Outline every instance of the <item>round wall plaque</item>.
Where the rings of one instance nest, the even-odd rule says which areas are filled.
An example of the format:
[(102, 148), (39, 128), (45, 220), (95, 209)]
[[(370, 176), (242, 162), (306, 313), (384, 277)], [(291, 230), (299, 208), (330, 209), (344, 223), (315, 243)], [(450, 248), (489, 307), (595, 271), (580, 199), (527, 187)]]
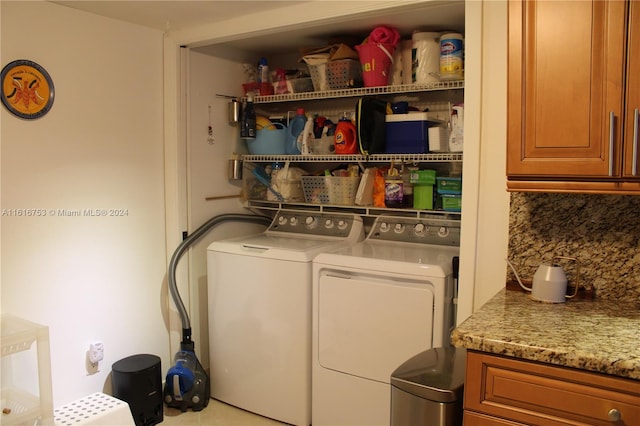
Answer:
[(16, 60), (3, 67), (1, 74), (1, 99), (3, 104), (10, 112), (19, 117), (26, 119), (35, 119), (43, 116), (51, 109), (54, 99), (54, 87), (52, 79), (44, 68), (35, 62), (27, 60)]

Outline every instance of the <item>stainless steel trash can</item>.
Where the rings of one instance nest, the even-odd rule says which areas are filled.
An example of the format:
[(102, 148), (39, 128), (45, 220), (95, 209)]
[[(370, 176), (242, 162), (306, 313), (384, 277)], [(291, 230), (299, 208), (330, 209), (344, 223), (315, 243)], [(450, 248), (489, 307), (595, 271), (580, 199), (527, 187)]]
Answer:
[(462, 424), (463, 406), (463, 388), (465, 372), (466, 348), (444, 347), (430, 349), (420, 353), (405, 362), (394, 371), (391, 376), (391, 417), (390, 422), (392, 426), (426, 425), (433, 426), (457, 426)]

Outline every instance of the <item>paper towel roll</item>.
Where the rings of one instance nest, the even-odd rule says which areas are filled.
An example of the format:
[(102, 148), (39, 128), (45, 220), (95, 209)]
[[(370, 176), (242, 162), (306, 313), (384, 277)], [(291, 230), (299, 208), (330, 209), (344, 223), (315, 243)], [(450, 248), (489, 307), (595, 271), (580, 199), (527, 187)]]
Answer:
[(416, 83), (430, 83), (439, 81), (440, 63), (440, 33), (436, 32), (416, 32), (412, 34), (413, 50), (413, 60), (412, 64), (413, 80)]
[(412, 71), (412, 54), (413, 40), (405, 40), (400, 43), (400, 48), (402, 55), (402, 80), (403, 84), (413, 84)]

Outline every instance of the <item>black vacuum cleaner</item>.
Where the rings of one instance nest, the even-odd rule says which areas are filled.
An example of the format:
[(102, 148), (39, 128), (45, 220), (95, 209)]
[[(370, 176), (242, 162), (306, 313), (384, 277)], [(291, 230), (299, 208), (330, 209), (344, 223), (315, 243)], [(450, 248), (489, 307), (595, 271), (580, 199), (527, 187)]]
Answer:
[(212, 218), (184, 239), (172, 255), (168, 271), (168, 286), (173, 300), (179, 313), (183, 327), (180, 348), (174, 358), (174, 364), (169, 370), (167, 374), (163, 393), (165, 402), (168, 407), (178, 408), (183, 412), (190, 408), (194, 411), (199, 411), (208, 405), (210, 397), (210, 386), (209, 377), (196, 356), (194, 348), (194, 343), (191, 338), (191, 329), (189, 317), (178, 291), (175, 278), (177, 263), (188, 247), (212, 228), (221, 223), (231, 221), (256, 223), (268, 226), (271, 222), (271, 218), (265, 216), (242, 214), (223, 214)]

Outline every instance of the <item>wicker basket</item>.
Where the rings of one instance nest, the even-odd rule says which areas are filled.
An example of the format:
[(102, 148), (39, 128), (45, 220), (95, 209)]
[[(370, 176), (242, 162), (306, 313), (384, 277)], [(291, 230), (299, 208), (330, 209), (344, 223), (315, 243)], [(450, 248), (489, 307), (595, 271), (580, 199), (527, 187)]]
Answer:
[(362, 68), (359, 61), (351, 59), (343, 59), (315, 65), (308, 65), (309, 70), (312, 80), (313, 86), (315, 91), (323, 91), (361, 87), (363, 86), (362, 73)]
[(348, 205), (354, 205), (360, 177), (344, 177), (322, 176), (302, 176), (302, 186), (306, 203), (321, 204)]

